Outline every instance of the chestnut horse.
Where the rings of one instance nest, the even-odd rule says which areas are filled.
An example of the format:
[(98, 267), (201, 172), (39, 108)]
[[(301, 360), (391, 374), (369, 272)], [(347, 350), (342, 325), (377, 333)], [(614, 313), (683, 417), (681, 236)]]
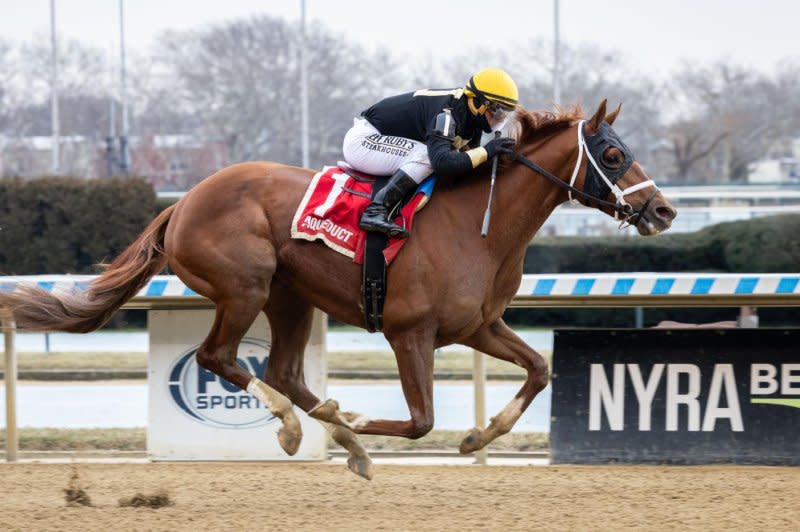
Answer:
[[(501, 319), (521, 281), (524, 254), (533, 236), (557, 206), (570, 198), (600, 209), (636, 227), (643, 236), (669, 229), (676, 212), (611, 128), (620, 108), (607, 115), (604, 100), (591, 118), (583, 120), (579, 109), (542, 114), (519, 110), (513, 120), (517, 138), (515, 154), (501, 156), (488, 235), (483, 239), (481, 229), (490, 183), (490, 165), (484, 165), (459, 180), (441, 184), (427, 207), (417, 214), (412, 235), (389, 269), (383, 331), (395, 354), (410, 420), (385, 420), (339, 410), (335, 400), (320, 401), (306, 386), (303, 374), (303, 352), (310, 334), (314, 307), (342, 322), (364, 328), (364, 316), (360, 301), (361, 267), (323, 244), (290, 238), (290, 223), (315, 171), (271, 162), (252, 162), (232, 165), (203, 180), (174, 205), (162, 212), (118, 258), (82, 292), (51, 294), (32, 286), (0, 294), (0, 305), (10, 308), (19, 329), (88, 332), (98, 328), (155, 274), (168, 265), (187, 286), (215, 303), (217, 317), (197, 353), (198, 364), (260, 398), (283, 423), (277, 437), (288, 455), (297, 451), (302, 435), (292, 403), (326, 425), (335, 440), (350, 451), (349, 469), (369, 479), (372, 475), (371, 461), (356, 434), (373, 434), (420, 438), (434, 426), (433, 387), (434, 349), (456, 342), (525, 368), (528, 376), (513, 400), (483, 428), (473, 428), (462, 441), (460, 452), (473, 452), (509, 430), (549, 380), (545, 359), (521, 340)], [(237, 346), (259, 313), (265, 312), (273, 333), (268, 365), (262, 380), (236, 364)]]

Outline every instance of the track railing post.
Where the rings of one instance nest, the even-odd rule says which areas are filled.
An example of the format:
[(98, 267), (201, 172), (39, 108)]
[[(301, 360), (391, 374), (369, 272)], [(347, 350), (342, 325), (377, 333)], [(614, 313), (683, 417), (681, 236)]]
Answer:
[(2, 328), (4, 337), (5, 359), (5, 388), (6, 410), (6, 462), (16, 462), (18, 451), (18, 437), (16, 415), (16, 397), (17, 363), (15, 350), (14, 348), (16, 327), (12, 317), (5, 315), (2, 318)]
[(327, 385), (327, 377), (328, 367), (326, 338), (328, 330), (328, 315), (318, 309), (314, 309), (312, 328), (307, 348), (313, 350), (321, 359), (321, 382), (319, 386), (321, 390), (320, 392), (325, 396)]
[[(474, 394), (475, 426), (481, 428), (485, 428), (486, 424), (485, 392), (486, 382), (485, 356), (480, 351), (473, 350), (473, 374)], [(475, 464), (484, 465), (487, 463), (488, 451), (486, 447), (475, 452)]]

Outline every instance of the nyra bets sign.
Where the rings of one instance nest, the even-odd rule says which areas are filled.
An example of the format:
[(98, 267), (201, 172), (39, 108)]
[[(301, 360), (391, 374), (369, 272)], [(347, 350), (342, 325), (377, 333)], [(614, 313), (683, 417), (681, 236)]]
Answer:
[(574, 330), (556, 332), (554, 350), (551, 450), (553, 463), (602, 463), (606, 462), (701, 463), (728, 462), (800, 465), (800, 330), (720, 329), (690, 329), (686, 330)]
[[(154, 460), (318, 460), (325, 458), (327, 435), (323, 427), (299, 409), (295, 409), (303, 429), (303, 439), (296, 456), (288, 457), (277, 442), (277, 432), (282, 425), (257, 398), (198, 365), (196, 359), (197, 349), (210, 330), (214, 320), (214, 310), (148, 310), (148, 330), (150, 338), (150, 350), (148, 362), (148, 413), (147, 442), (148, 456)], [(267, 319), (261, 314), (247, 332), (237, 351), (237, 363), (250, 374), (262, 379), (269, 360), (271, 337)], [(326, 380), (322, 346), (312, 338), (305, 351), (305, 378), (310, 390), (324, 398)]]

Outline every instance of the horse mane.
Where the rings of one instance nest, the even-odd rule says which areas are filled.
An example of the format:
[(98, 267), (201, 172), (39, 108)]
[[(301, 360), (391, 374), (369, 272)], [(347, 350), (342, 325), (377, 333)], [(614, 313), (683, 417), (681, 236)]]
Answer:
[(583, 118), (583, 112), (579, 104), (571, 108), (567, 109), (556, 106), (556, 112), (546, 111), (531, 111), (521, 108), (516, 112), (516, 119), (520, 126), (520, 134), (518, 140), (518, 144), (527, 144), (541, 136), (549, 134), (556, 130), (562, 129), (571, 125), (576, 121)]
[[(517, 146), (525, 145), (532, 142), (538, 138), (551, 134), (556, 131), (569, 127), (584, 117), (580, 103), (566, 109), (556, 105), (556, 111), (530, 111), (520, 106), (514, 113), (514, 119), (518, 125)], [(440, 176), (439, 182), (448, 187), (463, 185), (477, 179), (484, 179), (491, 165), (485, 164), (476, 168), (471, 172), (456, 179), (446, 176)], [(512, 162), (511, 157), (499, 157), (499, 169), (506, 169)]]

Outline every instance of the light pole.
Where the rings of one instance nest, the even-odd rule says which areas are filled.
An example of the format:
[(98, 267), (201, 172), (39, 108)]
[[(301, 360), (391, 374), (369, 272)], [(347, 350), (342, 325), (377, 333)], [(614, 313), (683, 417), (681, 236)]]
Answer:
[(121, 83), (120, 92), (122, 119), (119, 150), (120, 150), (119, 164), (122, 175), (128, 177), (130, 163), (129, 158), (128, 133), (129, 124), (128, 121), (128, 113), (126, 89), (126, 74), (125, 51), (124, 24), (124, 0), (119, 0), (119, 20), (120, 42), (120, 85)]
[(114, 176), (117, 168), (117, 164), (115, 155), (116, 117), (115, 101), (114, 94), (115, 74), (113, 62), (113, 55), (114, 47), (112, 42), (108, 57), (108, 63), (110, 79), (109, 92), (109, 126), (108, 135), (106, 138), (106, 153), (107, 177), (110, 178)]
[(555, 104), (559, 104), (561, 96), (560, 93), (560, 61), (559, 52), (560, 45), (559, 41), (560, 37), (559, 32), (559, 0), (554, 0), (554, 56), (553, 79), (553, 99)]
[(305, 0), (301, 0), (301, 22), (300, 35), (301, 39), (300, 50), (301, 95), (301, 135), (302, 157), (302, 166), (308, 168), (310, 164), (309, 159), (309, 138), (308, 127), (309, 121), (308, 98), (308, 82), (307, 61), (306, 38), (305, 24), (306, 20), (306, 11)]
[(51, 121), (52, 143), (52, 151), (51, 170), (54, 175), (59, 173), (60, 169), (60, 141), (59, 134), (60, 130), (58, 100), (58, 70), (57, 59), (58, 61), (55, 16), (55, 0), (50, 0), (51, 38)]

